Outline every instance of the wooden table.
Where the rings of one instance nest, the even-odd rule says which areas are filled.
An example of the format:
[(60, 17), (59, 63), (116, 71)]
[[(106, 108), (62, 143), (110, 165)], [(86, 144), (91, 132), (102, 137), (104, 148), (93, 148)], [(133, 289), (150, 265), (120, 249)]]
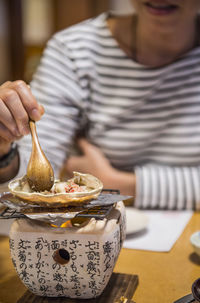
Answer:
[[(152, 252), (126, 249), (122, 249), (117, 263), (115, 267), (115, 272), (130, 274), (137, 274), (139, 277), (139, 284), (133, 298), (134, 301), (138, 303), (171, 303), (182, 296), (190, 293), (191, 285), (194, 280), (200, 277), (200, 260), (194, 252), (189, 240), (192, 233), (200, 229), (200, 213), (195, 213), (188, 224), (183, 233), (170, 252), (164, 253)], [(10, 259), (9, 254), (8, 238), (6, 237), (0, 236), (0, 303), (16, 303), (19, 298), (23, 295), (26, 290), (16, 274)]]

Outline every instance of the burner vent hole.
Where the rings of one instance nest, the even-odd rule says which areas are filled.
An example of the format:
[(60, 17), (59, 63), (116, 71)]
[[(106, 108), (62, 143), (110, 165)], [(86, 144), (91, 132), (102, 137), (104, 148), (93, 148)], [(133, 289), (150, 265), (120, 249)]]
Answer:
[(70, 255), (68, 251), (64, 249), (59, 249), (53, 254), (53, 258), (55, 262), (59, 264), (64, 265), (68, 263), (70, 259)]

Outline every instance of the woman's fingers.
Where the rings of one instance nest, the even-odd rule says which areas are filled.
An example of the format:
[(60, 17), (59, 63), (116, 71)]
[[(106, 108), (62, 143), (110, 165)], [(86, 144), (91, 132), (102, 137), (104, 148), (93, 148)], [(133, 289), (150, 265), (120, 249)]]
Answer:
[(100, 149), (94, 145), (90, 143), (85, 139), (84, 138), (80, 138), (78, 141), (78, 144), (81, 149), (83, 152), (83, 153), (87, 155), (96, 157), (97, 155), (101, 155), (102, 153)]
[(81, 137), (78, 141), (78, 144), (80, 148), (81, 148), (83, 152), (87, 154), (88, 152), (92, 152), (92, 151), (97, 149), (96, 146), (93, 145), (89, 143), (86, 139), (82, 138)]
[(42, 105), (38, 104), (36, 100), (31, 91), (30, 86), (23, 81), (19, 80), (12, 82), (8, 81), (0, 86), (0, 125), (1, 123), (0, 132), (0, 136), (6, 140), (12, 141), (14, 136), (15, 139), (20, 137), (29, 133), (29, 124), (28, 126), (29, 119), (35, 120), (35, 121), (39, 120), (44, 113), (44, 109)]
[(1, 98), (0, 101), (0, 122), (15, 136), (19, 135), (17, 125), (13, 117), (11, 112), (10, 112), (8, 108), (5, 104)]
[(22, 103), (20, 98), (17, 93), (13, 90), (9, 88), (5, 88), (4, 90), (3, 99), (0, 100), (0, 121), (15, 135), (26, 135), (29, 131), (28, 123), (29, 119), (28, 115)]
[(19, 139), (18, 137), (13, 135), (12, 132), (10, 132), (8, 128), (6, 128), (1, 122), (0, 125), (0, 142), (2, 138), (4, 140), (7, 142), (11, 142), (16, 140)]
[(13, 82), (9, 81), (7, 81), (3, 83), (0, 87), (3, 88), (7, 87)]
[(45, 110), (43, 106), (44, 105), (39, 104), (39, 109), (41, 117), (45, 112)]
[(24, 107), (29, 117), (33, 120), (40, 120), (41, 116), (39, 108), (39, 104), (38, 104), (29, 87), (24, 81), (18, 80), (19, 81), (15, 81), (11, 84), (10, 85), (18, 94)]

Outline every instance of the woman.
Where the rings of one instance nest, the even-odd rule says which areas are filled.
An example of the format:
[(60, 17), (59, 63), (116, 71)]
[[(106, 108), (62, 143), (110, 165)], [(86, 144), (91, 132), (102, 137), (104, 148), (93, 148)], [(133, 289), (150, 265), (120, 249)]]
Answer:
[[(86, 21), (58, 33), (49, 41), (40, 65), (31, 84), (31, 89), (21, 81), (5, 83), (0, 89), (1, 102), (0, 113), (2, 146), (1, 153), (4, 162), (10, 150), (10, 143), (28, 133), (28, 118), (40, 120), (44, 108), (36, 102), (44, 104), (46, 113), (38, 124), (38, 130), (41, 144), (55, 171), (59, 170), (67, 157), (64, 167), (68, 174), (77, 171), (92, 173), (102, 180), (105, 188), (119, 188), (123, 194), (135, 195), (135, 206), (142, 208), (180, 209), (199, 208), (200, 196), (200, 116), (200, 88), (200, 57), (198, 12), (200, 8), (200, 0), (154, 0), (150, 1), (132, 0), (137, 14), (122, 17), (103, 14), (94, 19)], [(30, 151), (30, 138), (26, 137), (19, 141), (19, 156), (14, 153), (9, 163), (0, 170), (3, 183), (17, 174), (20, 157), (20, 167), (19, 174), (23, 174)], [(85, 138), (78, 141), (82, 155), (70, 155), (71, 148), (76, 137), (83, 129)]]

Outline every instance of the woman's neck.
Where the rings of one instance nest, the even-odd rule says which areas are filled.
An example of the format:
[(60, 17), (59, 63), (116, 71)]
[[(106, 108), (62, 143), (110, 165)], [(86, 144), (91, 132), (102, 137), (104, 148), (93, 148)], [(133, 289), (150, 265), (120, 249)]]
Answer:
[(170, 31), (165, 31), (160, 28), (151, 25), (151, 27), (137, 19), (136, 15), (132, 16), (124, 17), (115, 17), (108, 19), (108, 25), (113, 35), (118, 42), (120, 47), (126, 52), (128, 56), (133, 58), (137, 62), (147, 66), (156, 67), (166, 65), (174, 61), (182, 55), (196, 46), (199, 39), (197, 39), (197, 25), (196, 21), (190, 24), (185, 24), (175, 28)]
[(133, 49), (135, 49), (135, 60), (144, 65), (153, 67), (157, 67), (169, 64), (175, 61), (181, 56), (196, 46), (198, 41), (197, 36), (197, 28), (195, 20), (192, 24), (186, 24), (182, 25), (171, 31), (165, 32), (161, 29), (156, 29), (152, 27), (148, 27), (140, 22), (136, 23), (135, 37), (133, 40)]

